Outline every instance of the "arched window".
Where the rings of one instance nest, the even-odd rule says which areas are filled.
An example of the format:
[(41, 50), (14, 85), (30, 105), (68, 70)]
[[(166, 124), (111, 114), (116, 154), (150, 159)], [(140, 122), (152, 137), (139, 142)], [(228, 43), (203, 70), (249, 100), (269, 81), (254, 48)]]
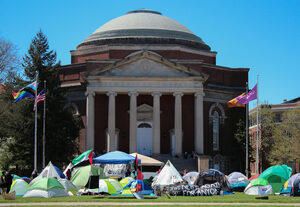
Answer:
[(219, 125), (220, 123), (219, 124), (220, 117), (219, 119), (219, 114), (216, 110), (213, 115), (213, 149), (214, 151), (218, 151), (219, 149)]

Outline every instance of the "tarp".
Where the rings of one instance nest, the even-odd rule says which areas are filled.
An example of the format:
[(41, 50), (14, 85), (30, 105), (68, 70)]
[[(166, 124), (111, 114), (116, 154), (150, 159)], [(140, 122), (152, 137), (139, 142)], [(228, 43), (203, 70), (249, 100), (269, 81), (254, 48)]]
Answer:
[(103, 175), (103, 168), (95, 166), (87, 165), (89, 166), (85, 166), (77, 168), (76, 169), (73, 173), (70, 181), (76, 186), (76, 187), (81, 188), (85, 187), (88, 182), (90, 178), (90, 176), (98, 176), (100, 180), (100, 178), (104, 178)]
[(164, 165), (164, 163), (160, 161), (150, 157), (136, 153), (131, 153), (130, 155), (134, 156), (134, 158), (137, 154), (138, 158), (139, 159), (141, 160), (141, 165), (144, 166), (160, 166)]
[(272, 185), (273, 192), (278, 193), (279, 193), (283, 185), (290, 177), (292, 172), (292, 168), (287, 166), (288, 165), (278, 165), (270, 167), (260, 174), (259, 178), (263, 178), (267, 180), (268, 181), (270, 185)]
[[(125, 196), (129, 195), (129, 196), (133, 195), (133, 192), (139, 191), (137, 192), (141, 195), (149, 195), (153, 193), (154, 191), (148, 184), (141, 180), (135, 180), (129, 183), (125, 186), (124, 187), (122, 193), (120, 194)], [(138, 187), (138, 191), (137, 189)]]
[[(93, 163), (97, 164), (125, 164), (132, 163), (135, 161), (135, 157), (131, 155), (124, 152), (118, 151), (113, 151), (97, 157), (93, 159)], [(140, 161), (142, 160), (138, 159), (139, 164), (142, 162)]]
[(245, 188), (249, 183), (250, 182), (245, 175), (239, 172), (233, 172), (227, 176), (227, 179), (230, 185), (232, 190), (235, 191), (244, 191)]
[(178, 182), (182, 182), (183, 180), (183, 179), (179, 173), (170, 161), (168, 160), (167, 162), (161, 171), (158, 175), (154, 177), (152, 185), (152, 187), (157, 186), (165, 186), (172, 185)]
[(283, 186), (280, 192), (280, 194), (291, 196), (300, 196), (300, 173), (297, 173), (288, 179)]
[(30, 185), (32, 185), (38, 180), (42, 178), (49, 177), (58, 179), (59, 178), (65, 178), (64, 174), (56, 167), (51, 163), (51, 160), (48, 164), (39, 175), (40, 176), (38, 176), (30, 182)]

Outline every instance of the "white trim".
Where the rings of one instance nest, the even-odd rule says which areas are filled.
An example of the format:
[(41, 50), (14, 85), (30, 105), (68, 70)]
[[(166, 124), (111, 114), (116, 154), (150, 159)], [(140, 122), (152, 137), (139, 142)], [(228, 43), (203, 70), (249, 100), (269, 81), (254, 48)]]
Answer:
[(63, 88), (68, 87), (81, 86), (82, 85), (81, 82), (77, 82), (75, 83), (65, 84), (61, 84), (60, 87)]

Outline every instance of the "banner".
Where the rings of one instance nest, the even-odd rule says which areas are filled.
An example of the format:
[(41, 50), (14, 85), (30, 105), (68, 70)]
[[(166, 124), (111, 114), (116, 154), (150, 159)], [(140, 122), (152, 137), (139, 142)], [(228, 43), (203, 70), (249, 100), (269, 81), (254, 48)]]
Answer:
[(107, 177), (125, 177), (125, 175), (127, 168), (127, 164), (106, 164), (104, 167), (104, 176)]

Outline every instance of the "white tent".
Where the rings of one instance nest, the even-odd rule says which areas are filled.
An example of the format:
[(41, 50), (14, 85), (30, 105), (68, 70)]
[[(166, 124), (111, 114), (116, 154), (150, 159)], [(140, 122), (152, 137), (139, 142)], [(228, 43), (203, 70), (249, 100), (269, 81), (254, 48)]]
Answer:
[(189, 183), (187, 184), (193, 185), (196, 180), (198, 177), (199, 173), (197, 172), (191, 172), (187, 173), (187, 174), (183, 176), (183, 180), (184, 179)]
[(30, 186), (31, 185), (41, 178), (48, 177), (54, 178), (58, 179), (61, 178), (61, 177), (55, 168), (55, 167), (51, 162), (51, 160), (48, 164), (39, 175), (40, 176), (38, 176), (30, 182)]
[(244, 193), (248, 195), (261, 195), (259, 196), (266, 195), (271, 195), (273, 194), (272, 187), (271, 185), (262, 186), (252, 185), (252, 183), (249, 183), (246, 188), (245, 187)]
[(183, 180), (183, 179), (179, 173), (169, 160), (167, 162), (159, 174), (155, 176), (155, 177), (153, 180), (152, 187), (159, 186), (166, 186), (171, 185), (180, 182), (184, 181)]
[(138, 159), (142, 160), (141, 161), (141, 165), (144, 166), (162, 166), (164, 163), (160, 161), (147, 156), (136, 153), (131, 153), (130, 155), (134, 156), (135, 158), (137, 154)]

